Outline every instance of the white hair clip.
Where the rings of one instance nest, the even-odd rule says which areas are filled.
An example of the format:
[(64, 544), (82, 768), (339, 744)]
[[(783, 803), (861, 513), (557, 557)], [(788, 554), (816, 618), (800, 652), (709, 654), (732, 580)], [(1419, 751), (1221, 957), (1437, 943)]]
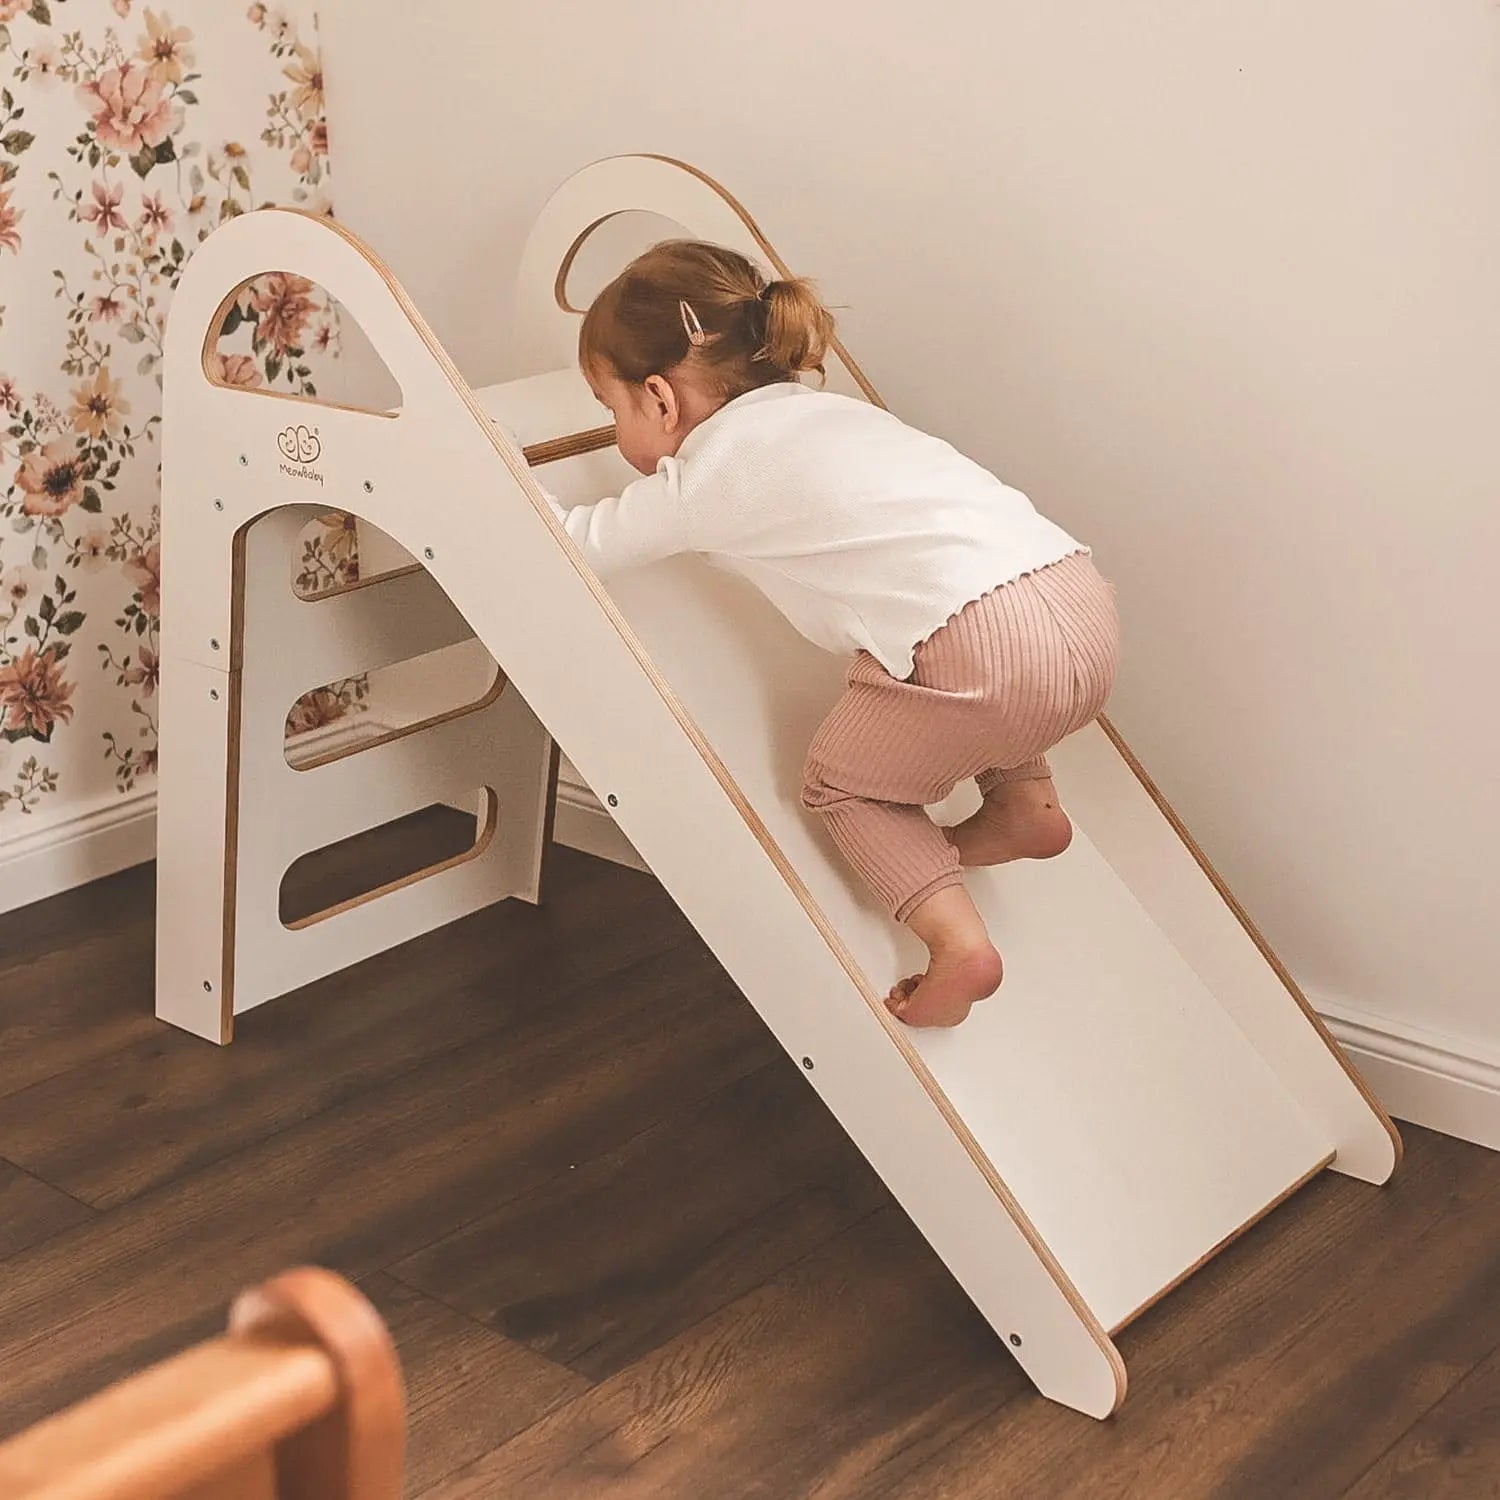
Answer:
[(696, 312), (686, 300), (679, 300), (679, 308), (684, 328), (691, 346), (700, 348), (706, 341), (706, 334)]

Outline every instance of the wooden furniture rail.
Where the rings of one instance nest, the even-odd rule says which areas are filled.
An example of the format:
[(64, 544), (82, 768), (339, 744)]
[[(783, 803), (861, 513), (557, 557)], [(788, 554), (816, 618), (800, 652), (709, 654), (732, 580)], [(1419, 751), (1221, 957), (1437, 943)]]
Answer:
[(6, 1500), (398, 1500), (401, 1490), (405, 1403), (399, 1366), (389, 1335), (379, 1316), (359, 1292), (332, 1272), (309, 1268), (289, 1271), (240, 1295), (232, 1307), (227, 1333), (154, 1366), (0, 1444), (0, 1495)]

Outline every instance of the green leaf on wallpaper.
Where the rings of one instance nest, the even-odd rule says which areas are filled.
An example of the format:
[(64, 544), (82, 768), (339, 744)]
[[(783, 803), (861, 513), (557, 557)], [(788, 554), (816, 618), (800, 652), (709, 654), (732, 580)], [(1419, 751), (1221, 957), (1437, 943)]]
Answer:
[(41, 634), (40, 627), (36, 618), (32, 616), (27, 616), (24, 622), (23, 630), (26, 635), (35, 639), (39, 639)]
[(12, 517), (12, 530), (19, 534), (24, 534), (32, 530), (35, 524), (34, 518), (28, 515), (23, 514)]
[(240, 326), (244, 319), (238, 304), (234, 304), (226, 315), (220, 330), (220, 336), (224, 337), (230, 335)]
[(0, 187), (17, 175), (19, 171), (17, 164), (10, 160), (0, 160)]
[(47, 0), (32, 0), (30, 11), (31, 18), (41, 25), (51, 25), (52, 17), (50, 7)]
[(154, 159), (156, 163), (168, 163), (176, 160), (175, 148), (172, 140), (169, 136), (155, 147)]
[(156, 156), (149, 147), (143, 146), (136, 154), (130, 157), (130, 162), (133, 169), (141, 178), (145, 178), (156, 164)]
[(138, 361), (137, 373), (143, 375), (149, 374), (154, 367), (157, 357), (154, 351), (149, 351)]
[(44, 547), (39, 544), (34, 549), (32, 556), (32, 567), (38, 571), (43, 571), (48, 565), (48, 553)]
[(53, 620), (55, 613), (55, 603), (50, 596), (44, 596), (38, 607), (38, 616), (44, 623)]
[(60, 662), (67, 658), (71, 650), (71, 643), (64, 641), (55, 641), (50, 648), (56, 661)]
[(119, 336), (126, 341), (132, 343), (139, 343), (145, 340), (145, 332), (138, 322), (122, 325), (119, 331)]
[(174, 96), (175, 99), (184, 103), (192, 105), (196, 105), (199, 101), (196, 93), (189, 89), (183, 88), (179, 88)]
[(79, 503), (79, 508), (85, 512), (95, 514), (101, 513), (102, 505), (100, 496), (96, 490), (86, 486), (83, 497)]
[(251, 187), (248, 171), (241, 162), (235, 166), (232, 173), (234, 179), (244, 191), (249, 192)]
[(60, 614), (54, 622), (56, 631), (62, 635), (70, 635), (74, 633), (84, 624), (86, 616), (83, 611), (71, 610)]
[(14, 98), (8, 88), (0, 88), (0, 107), (9, 112), (14, 107)]
[(0, 140), (0, 147), (13, 156), (18, 156), (27, 150), (33, 143), (35, 139), (34, 135), (27, 131), (18, 129), (7, 132)]

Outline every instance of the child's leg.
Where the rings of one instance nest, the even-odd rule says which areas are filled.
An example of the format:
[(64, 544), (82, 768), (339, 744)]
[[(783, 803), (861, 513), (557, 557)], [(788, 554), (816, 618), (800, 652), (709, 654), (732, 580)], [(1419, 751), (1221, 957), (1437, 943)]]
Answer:
[(817, 733), (807, 761), (803, 805), (820, 813), (841, 853), (896, 919), (907, 922), (928, 947), (933, 959), (926, 974), (898, 985), (889, 996), (892, 1010), (912, 1025), (955, 1025), (1001, 982), (1001, 962), (964, 887), (957, 851), (926, 815), (923, 805), (941, 800), (961, 776), (971, 774), (984, 749), (967, 732), (968, 709), (946, 701), (943, 693), (892, 678), (865, 657), (851, 671), (849, 689)]
[(1018, 767), (983, 771), (977, 779), (983, 802), (979, 810), (963, 822), (945, 831), (964, 866), (988, 866), (1025, 858), (1038, 859), (1052, 858), (1067, 850), (1072, 838), (1072, 825), (1059, 803), (1050, 768), (1044, 757), (1037, 755)]

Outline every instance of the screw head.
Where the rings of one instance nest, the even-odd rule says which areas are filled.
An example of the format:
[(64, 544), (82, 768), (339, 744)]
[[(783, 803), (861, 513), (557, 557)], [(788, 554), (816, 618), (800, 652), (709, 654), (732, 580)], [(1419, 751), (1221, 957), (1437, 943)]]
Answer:
[(606, 799), (607, 805), (613, 808), (618, 806), (618, 797), (614, 794), (608, 794)]
[(249, 461), (247, 455), (241, 454), (238, 459), (239, 465), (243, 467), (248, 465)]
[(423, 549), (423, 555), (426, 560), (430, 561), (434, 559), (435, 555), (434, 549), (431, 547), (427, 547)]
[(374, 483), (368, 479), (363, 482), (363, 489), (365, 493), (372, 493), (374, 489)]
[(205, 979), (202, 983), (203, 990), (206, 992), (211, 993), (213, 988), (212, 981)]
[(814, 1062), (810, 1057), (804, 1056), (801, 1061), (802, 1067), (807, 1071), (813, 1071), (815, 1066)]
[(216, 652), (221, 649), (219, 640), (211, 638), (209, 643), (211, 650)]
[(220, 696), (218, 688), (211, 688), (209, 695), (212, 701), (218, 701)]
[(1020, 1335), (1012, 1332), (1008, 1337), (1008, 1340), (1011, 1345), (1018, 1348), (1022, 1346), (1023, 1341)]
[(224, 510), (224, 502), (220, 499), (215, 499), (213, 502), (213, 507), (216, 511), (221, 512)]

